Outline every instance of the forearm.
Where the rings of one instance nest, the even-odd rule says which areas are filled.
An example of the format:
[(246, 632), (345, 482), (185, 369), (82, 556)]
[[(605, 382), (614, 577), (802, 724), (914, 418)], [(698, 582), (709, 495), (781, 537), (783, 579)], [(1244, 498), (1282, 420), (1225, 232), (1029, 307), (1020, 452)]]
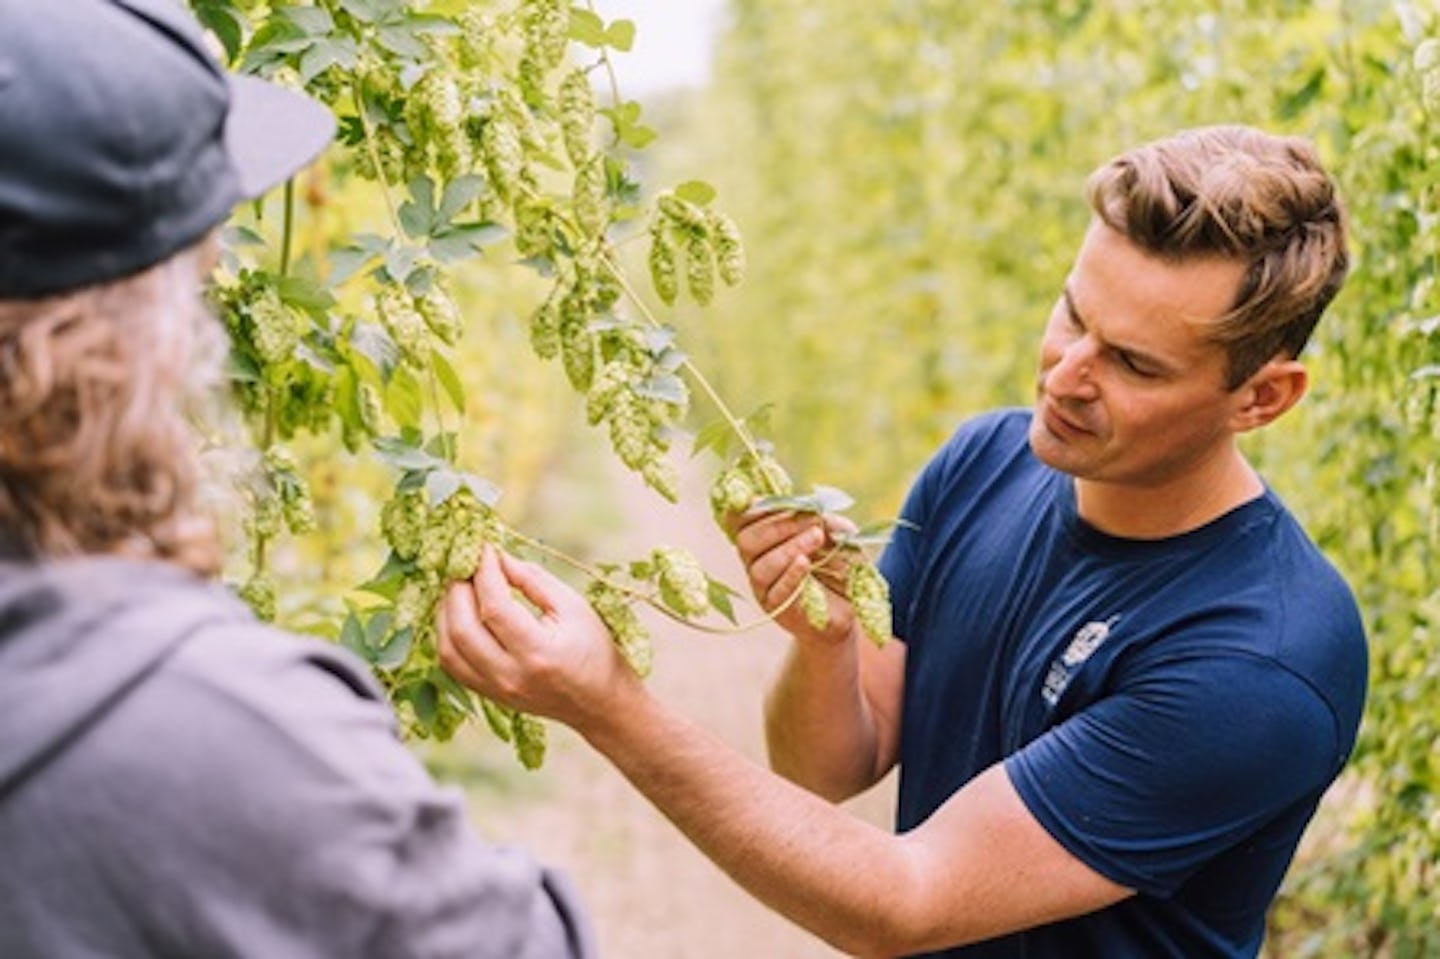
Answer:
[(605, 725), (581, 730), (588, 740), (702, 851), (751, 894), (792, 921), (850, 954), (892, 955), (909, 907), (920, 899), (914, 861), (902, 840), (859, 820), (743, 758), (707, 732), (643, 694), (608, 712)]
[(879, 768), (879, 740), (875, 719), (861, 682), (858, 644), (853, 640), (840, 646), (817, 648), (794, 643), (766, 702), (766, 736), (770, 764), (777, 773), (834, 802), (848, 798), (871, 786), (885, 771)]

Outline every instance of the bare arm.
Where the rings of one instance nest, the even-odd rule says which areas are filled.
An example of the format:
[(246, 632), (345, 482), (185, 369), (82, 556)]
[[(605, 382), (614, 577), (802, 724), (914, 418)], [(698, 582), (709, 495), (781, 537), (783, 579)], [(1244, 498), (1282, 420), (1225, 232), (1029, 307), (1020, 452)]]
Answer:
[[(833, 801), (848, 798), (876, 783), (894, 764), (898, 753), (900, 704), (903, 696), (904, 645), (892, 642), (881, 650), (862, 637), (849, 603), (827, 588), (828, 624), (822, 631), (811, 626), (798, 608), (788, 609), (777, 618), (794, 640), (781, 672), (766, 702), (766, 733), (771, 767), (783, 776)], [(806, 573), (819, 573), (822, 583), (834, 581), (812, 565), (812, 557), (830, 552), (825, 526), (818, 517), (775, 513), (743, 518), (736, 531), (736, 542), (758, 601), (768, 610), (776, 609), (799, 588)]]
[[(891, 836), (753, 764), (652, 697), (620, 661), (602, 626), (582, 599), (540, 569), (487, 553), (474, 583), (457, 585), (447, 595), (440, 641), (442, 662), (457, 680), (517, 707), (555, 717), (577, 729), (705, 853), (755, 897), (839, 948), (866, 956), (887, 956), (971, 942), (1101, 908), (1131, 893), (1091, 870), (1058, 844), (1028, 812), (1000, 766), (992, 767), (958, 792), (924, 824), (901, 837)], [(538, 618), (510, 596), (507, 576), (541, 612)]]

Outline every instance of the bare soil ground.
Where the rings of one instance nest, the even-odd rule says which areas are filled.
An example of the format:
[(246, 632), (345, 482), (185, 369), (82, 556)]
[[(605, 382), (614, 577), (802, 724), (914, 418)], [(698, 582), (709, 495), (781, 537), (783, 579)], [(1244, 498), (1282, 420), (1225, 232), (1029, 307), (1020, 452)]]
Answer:
[[(754, 901), (690, 845), (677, 830), (572, 733), (552, 726), (550, 754), (543, 770), (531, 775), (503, 773), (495, 784), (472, 792), (477, 823), (489, 837), (526, 846), (544, 861), (562, 867), (579, 885), (606, 959), (820, 959), (842, 955)], [(754, 761), (764, 763), (760, 703), (785, 648), (786, 636), (774, 627), (727, 638), (685, 631), (658, 618), (650, 620), (656, 644), (655, 669), (649, 683), (659, 697), (714, 732)], [(732, 548), (707, 514), (703, 476), (686, 476), (688, 507), (667, 505), (628, 474), (613, 474), (608, 468), (593, 481), (612, 485), (624, 526), (605, 550), (613, 558), (637, 558), (661, 543), (691, 549), (712, 574), (740, 590), (745, 582)], [(847, 805), (853, 813), (887, 828), (893, 815), (893, 780), (888, 780)], [(742, 620), (756, 615), (747, 593)]]

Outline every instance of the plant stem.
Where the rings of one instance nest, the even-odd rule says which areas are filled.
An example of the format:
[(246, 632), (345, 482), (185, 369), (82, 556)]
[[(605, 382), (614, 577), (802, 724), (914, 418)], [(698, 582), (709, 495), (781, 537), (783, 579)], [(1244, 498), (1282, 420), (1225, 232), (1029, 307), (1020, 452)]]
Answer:
[[(750, 457), (757, 463), (762, 459), (757, 444), (746, 428), (742, 419), (735, 414), (709, 381), (689, 358), (682, 361), (681, 366), (715, 407), (739, 439)], [(600, 259), (645, 321), (655, 328), (663, 328), (630, 284), (623, 272), (610, 256), (602, 250), (600, 254)], [(783, 492), (774, 486), (765, 471), (757, 470), (766, 487), (766, 493), (778, 495)]]
[(748, 632), (771, 623), (799, 600), (803, 588), (798, 588), (773, 610), (761, 617), (750, 622), (727, 627), (720, 627), (694, 621), (671, 610), (652, 595), (611, 579), (606, 573), (551, 546), (524, 534), (507, 525), (504, 530), (509, 537), (542, 554), (568, 565), (592, 579), (603, 583), (637, 601), (644, 603), (675, 622), (699, 631), (719, 635), (733, 635)]
[(294, 184), (294, 177), (285, 180), (283, 198), (282, 235), (279, 269), (279, 274), (282, 278), (288, 276), (292, 251), (293, 228), (295, 199)]
[(396, 239), (404, 235), (381, 163), (373, 132), (369, 122), (358, 78), (352, 78), (352, 94), (364, 136), (369, 157), (375, 170), (375, 174), (392, 226)]

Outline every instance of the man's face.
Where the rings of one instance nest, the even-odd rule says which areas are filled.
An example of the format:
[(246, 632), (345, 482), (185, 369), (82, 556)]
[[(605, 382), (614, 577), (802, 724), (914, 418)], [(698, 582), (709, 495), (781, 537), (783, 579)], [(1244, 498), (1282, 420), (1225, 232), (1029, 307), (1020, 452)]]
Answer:
[(1041, 344), (1035, 413), (1029, 436), (1033, 451), (1045, 463), (1085, 481), (1141, 487), (1160, 487), (1186, 476), (1229, 449), (1238, 394), (1225, 388), (1226, 356), (1222, 347), (1206, 341), (1205, 326), (1232, 306), (1245, 269), (1238, 261), (1211, 258), (1172, 264), (1147, 254), (1098, 220), (1091, 225), (1062, 294), (1050, 316)]

